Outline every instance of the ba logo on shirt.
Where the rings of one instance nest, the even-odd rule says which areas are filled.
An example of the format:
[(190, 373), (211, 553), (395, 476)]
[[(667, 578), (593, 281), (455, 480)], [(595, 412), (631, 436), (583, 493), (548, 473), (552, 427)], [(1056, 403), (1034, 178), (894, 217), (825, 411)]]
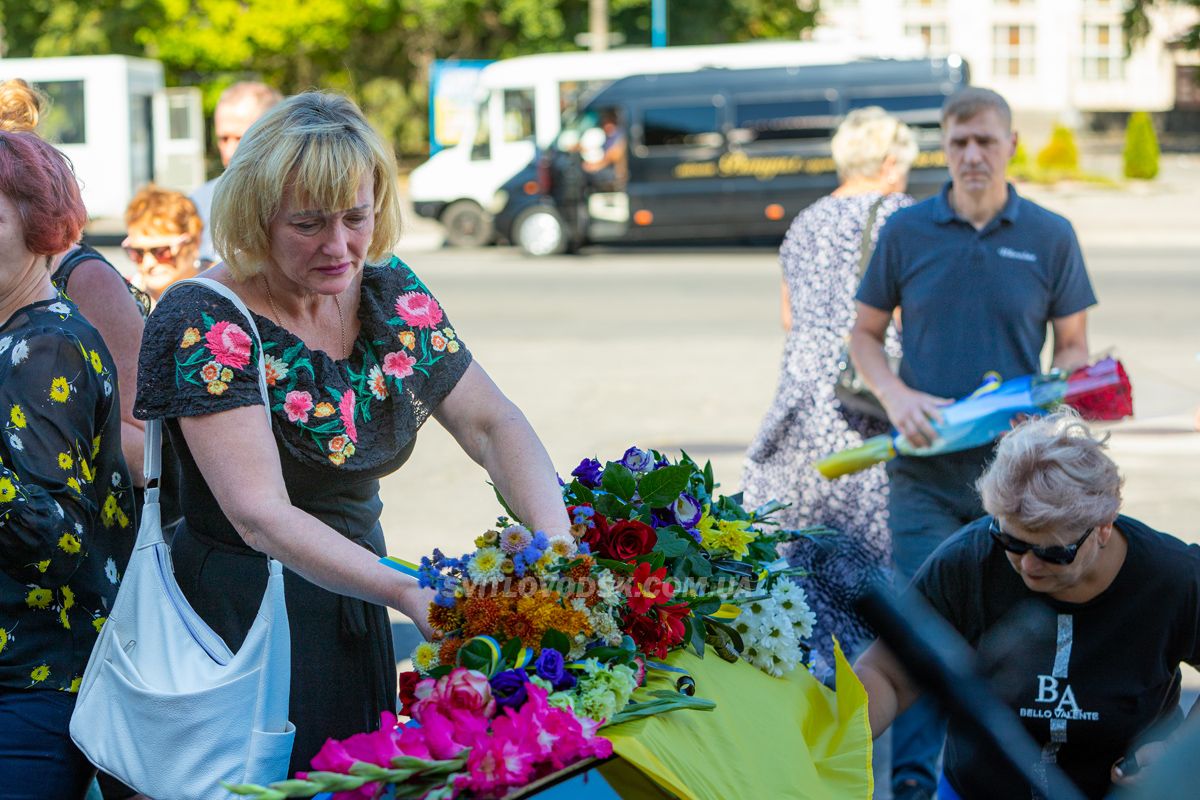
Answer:
[(1014, 249), (1006, 246), (998, 247), (997, 253), (1002, 257), (1009, 259), (1033, 263), (1038, 261), (1036, 254), (1028, 251)]
[(1080, 706), (1070, 684), (1054, 676), (1042, 674), (1038, 676), (1038, 687), (1034, 703), (1041, 707), (1019, 709), (1022, 718), (1032, 718), (1099, 721), (1099, 713), (1084, 711)]

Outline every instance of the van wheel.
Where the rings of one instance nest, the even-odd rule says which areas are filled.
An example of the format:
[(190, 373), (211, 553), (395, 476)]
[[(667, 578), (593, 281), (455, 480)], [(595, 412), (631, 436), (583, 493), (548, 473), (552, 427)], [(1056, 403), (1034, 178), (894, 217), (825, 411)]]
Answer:
[(446, 230), (446, 242), (453, 247), (482, 247), (492, 242), (494, 230), (493, 217), (471, 200), (459, 200), (450, 204), (443, 213), (440, 220)]
[(554, 209), (547, 206), (534, 206), (520, 214), (513, 226), (514, 239), (525, 254), (538, 257), (559, 254), (567, 251), (568, 243), (565, 225), (560, 215)]

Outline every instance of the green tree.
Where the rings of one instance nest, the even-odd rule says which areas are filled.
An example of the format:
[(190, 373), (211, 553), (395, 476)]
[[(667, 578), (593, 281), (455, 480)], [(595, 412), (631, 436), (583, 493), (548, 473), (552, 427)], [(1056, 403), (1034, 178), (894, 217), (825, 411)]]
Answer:
[[(1127, 38), (1127, 47), (1131, 47), (1144, 39), (1149, 34), (1151, 27), (1149, 12), (1155, 7), (1165, 7), (1169, 5), (1190, 5), (1200, 10), (1200, 0), (1127, 0), (1123, 20), (1123, 25)], [(1200, 49), (1200, 21), (1181, 37), (1183, 46), (1189, 49)]]
[(1124, 175), (1128, 178), (1150, 180), (1157, 176), (1159, 169), (1159, 145), (1150, 115), (1142, 110), (1131, 114), (1127, 125), (1123, 155), (1123, 163)]
[(1065, 173), (1078, 172), (1079, 162), (1078, 150), (1073, 130), (1061, 124), (1056, 124), (1053, 129), (1050, 140), (1036, 155), (1036, 163), (1041, 170)]

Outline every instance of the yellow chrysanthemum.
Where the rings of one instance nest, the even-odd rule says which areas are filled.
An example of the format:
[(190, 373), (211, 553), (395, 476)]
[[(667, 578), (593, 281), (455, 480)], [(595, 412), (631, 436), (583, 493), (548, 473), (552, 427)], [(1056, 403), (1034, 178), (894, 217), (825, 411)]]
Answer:
[(38, 587), (34, 587), (27, 593), (26, 600), (27, 606), (31, 608), (44, 609), (48, 607), (53, 598), (52, 591)]
[(91, 349), (89, 358), (91, 365), (96, 373), (101, 373), (103, 370), (103, 363), (101, 358), (97, 351)]
[(438, 644), (434, 642), (420, 642), (413, 652), (412, 659), (414, 669), (423, 674), (426, 674), (440, 663), (440, 648)]
[(5, 477), (0, 479), (0, 503), (8, 503), (15, 499), (16, 495), (15, 487), (11, 480)]
[(60, 376), (54, 378), (51, 383), (50, 394), (51, 399), (57, 402), (65, 403), (69, 397), (70, 391), (70, 386), (65, 377)]
[(107, 620), (107, 616), (101, 616), (93, 619), (92, 625), (98, 634)]
[(20, 405), (15, 404), (11, 407), (10, 414), (10, 421), (18, 428), (25, 428), (27, 423), (23, 410)]
[(66, 452), (58, 453), (58, 457), (57, 459), (59, 467), (64, 470), (70, 470), (74, 464), (72, 457)]
[(181, 341), (180, 347), (186, 349), (194, 345), (200, 341), (201, 337), (199, 330), (194, 327), (188, 327)]
[(33, 669), (29, 675), (34, 683), (39, 683), (44, 681), (50, 676), (50, 669), (48, 665), (44, 664)]
[(81, 541), (75, 536), (69, 532), (61, 535), (58, 541), (58, 545), (60, 549), (69, 554), (75, 554), (79, 552), (81, 548)]

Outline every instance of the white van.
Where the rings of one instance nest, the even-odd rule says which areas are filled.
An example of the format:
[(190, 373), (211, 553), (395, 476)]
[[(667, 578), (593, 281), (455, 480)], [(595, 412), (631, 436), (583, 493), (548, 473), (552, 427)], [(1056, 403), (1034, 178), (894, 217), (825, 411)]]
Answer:
[(794, 41), (657, 48), (626, 48), (597, 53), (573, 52), (522, 56), (493, 63), (481, 71), (476, 114), (457, 145), (440, 151), (410, 174), (409, 193), (417, 214), (439, 220), (446, 229), (447, 243), (458, 246), (479, 246), (494, 239), (493, 214), (499, 213), (509, 198), (500, 187), (534, 162), (537, 152), (549, 146), (559, 132), (564, 111), (574, 108), (581, 95), (622, 77), (643, 73), (689, 72), (707, 67), (741, 68), (837, 64), (865, 58), (916, 58), (924, 53), (920, 40), (904, 39), (885, 43), (864, 41)]
[(0, 58), (0, 80), (22, 78), (48, 95), (52, 102), (47, 118), (39, 125), (39, 132), (70, 157), (81, 184), (83, 201), (91, 217), (120, 219), (137, 189), (150, 181), (187, 193), (204, 181), (204, 129), (200, 90), (193, 87), (165, 89), (162, 63), (154, 60), (114, 55), (43, 58)]

